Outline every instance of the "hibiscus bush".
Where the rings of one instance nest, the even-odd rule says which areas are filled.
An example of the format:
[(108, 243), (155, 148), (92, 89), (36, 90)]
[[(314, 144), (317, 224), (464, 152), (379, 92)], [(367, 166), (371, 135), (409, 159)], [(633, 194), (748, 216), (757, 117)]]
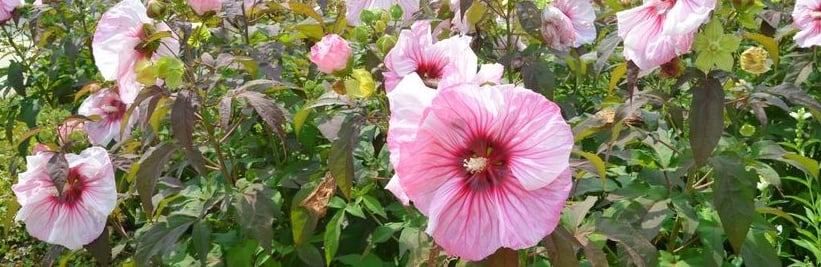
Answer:
[(821, 200), (819, 172), (821, 110), (816, 46), (821, 45), (821, 1), (610, 0), (462, 1), (140, 0), (0, 1), (1, 107), (0, 163), (0, 265), (231, 266), (813, 266), (821, 264)]

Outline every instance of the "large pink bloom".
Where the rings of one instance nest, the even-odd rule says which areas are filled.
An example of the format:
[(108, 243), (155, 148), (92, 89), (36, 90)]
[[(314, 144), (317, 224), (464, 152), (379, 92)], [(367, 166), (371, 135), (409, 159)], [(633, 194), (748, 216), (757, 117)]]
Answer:
[(388, 11), (392, 5), (398, 4), (402, 7), (403, 13), (403, 20), (408, 21), (411, 17), (411, 16), (419, 10), (419, 0), (345, 0), (346, 6), (346, 18), (349, 25), (357, 26), (361, 24), (360, 17), (362, 10), (383, 10)]
[(188, 0), (187, 2), (195, 12), (195, 13), (199, 15), (203, 15), (211, 11), (216, 12), (220, 11), (222, 7), (222, 0)]
[(32, 236), (49, 243), (61, 245), (69, 249), (78, 249), (96, 239), (102, 232), (108, 216), (115, 208), (117, 196), (113, 166), (106, 150), (99, 147), (89, 147), (80, 154), (65, 154), (69, 167), (68, 177), (61, 196), (47, 171), (47, 163), (55, 153), (49, 152), (42, 152), (27, 157), (27, 171), (20, 174), (18, 182), (12, 188), (21, 207), (14, 219), (25, 221), (27, 230)]
[(800, 31), (793, 38), (799, 47), (810, 47), (816, 45), (821, 45), (821, 1), (817, 0), (797, 0), (792, 13), (793, 23)]
[(595, 40), (596, 32), (594, 23), (595, 15), (592, 4), (587, 0), (556, 0), (546, 7), (542, 14), (542, 24), (541, 26), (542, 34), (549, 47), (556, 49), (564, 49), (568, 47), (578, 47), (582, 45), (591, 43)]
[(318, 69), (322, 72), (330, 74), (347, 69), (349, 61), (352, 56), (352, 51), (350, 46), (346, 40), (336, 34), (330, 34), (325, 36), (313, 46), (311, 47), (310, 60), (317, 65)]
[(120, 134), (122, 124), (128, 105), (122, 102), (116, 92), (107, 88), (96, 92), (85, 99), (78, 109), (78, 114), (85, 116), (100, 116), (99, 120), (95, 121), (90, 121), (83, 123), (91, 144), (105, 146), (112, 140), (119, 141), (130, 136), (130, 131), (132, 126), (136, 121), (137, 115), (135, 111), (130, 117), (129, 121), (122, 136)]
[(571, 186), (569, 155), (574, 141), (569, 127), (562, 118), (558, 106), (532, 91), (510, 85), (490, 86), (464, 84), (442, 90), (431, 96), (420, 79), (410, 76), (401, 82), (394, 91), (387, 93), (391, 103), (392, 116), (404, 118), (399, 124), (392, 118), (389, 133), (402, 149), (396, 174), (400, 186), (418, 209), (429, 218), (427, 232), (449, 253), (470, 260), (480, 260), (502, 247), (521, 249), (533, 246), (555, 229)]
[(481, 84), (487, 82), (500, 84), (503, 68), (500, 64), (484, 64), (477, 74), (477, 57), (470, 48), (471, 37), (461, 36), (454, 36), (435, 43), (431, 33), (430, 21), (418, 21), (412, 25), (411, 29), (402, 31), (395, 46), (385, 57), (385, 65), (389, 71), (383, 73), (386, 90), (390, 93), (402, 78), (412, 73), (418, 74), (429, 88), (442, 88), (467, 82)]
[[(147, 59), (148, 55), (135, 49), (142, 40), (147, 37), (143, 29), (145, 24), (155, 24), (146, 14), (146, 7), (138, 0), (124, 0), (104, 13), (97, 25), (96, 31), (92, 41), (93, 54), (96, 66), (105, 80), (117, 80), (119, 94), (122, 101), (127, 104), (132, 104), (142, 87), (138, 81), (134, 70), (138, 61)], [(180, 45), (173, 32), (171, 37), (163, 38), (157, 49), (152, 56), (153, 60), (162, 56), (172, 56), (178, 54)], [(156, 31), (167, 31), (171, 29), (164, 23), (159, 23), (155, 25)]]
[(0, 0), (0, 23), (2, 23), (8, 20), (12, 17), (12, 14), (15, 9), (23, 4), (24, 3), (20, 0)]
[(618, 27), (618, 34), (624, 41), (624, 55), (627, 60), (632, 60), (642, 71), (650, 71), (679, 55), (689, 52), (694, 36), (700, 25), (707, 21), (716, 4), (716, 0), (646, 0), (641, 6), (617, 13)]

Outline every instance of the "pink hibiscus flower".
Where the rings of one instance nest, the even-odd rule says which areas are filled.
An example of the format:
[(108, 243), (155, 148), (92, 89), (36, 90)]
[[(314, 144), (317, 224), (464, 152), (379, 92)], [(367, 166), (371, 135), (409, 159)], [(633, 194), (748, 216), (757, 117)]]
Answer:
[(618, 34), (624, 41), (624, 55), (627, 60), (632, 60), (642, 71), (650, 71), (679, 55), (689, 52), (694, 36), (700, 25), (708, 21), (710, 16), (710, 12), (714, 9), (716, 4), (716, 0), (646, 0), (641, 6), (617, 13), (618, 27)]
[(19, 175), (18, 183), (11, 187), (21, 207), (14, 220), (25, 221), (27, 231), (33, 236), (48, 243), (61, 245), (69, 249), (77, 249), (93, 241), (102, 233), (108, 216), (116, 206), (117, 194), (115, 184), (114, 170), (106, 149), (98, 147), (89, 147), (79, 154), (65, 154), (69, 167), (68, 176), (61, 195), (58, 191), (47, 170), (48, 162), (55, 153), (42, 152), (27, 157), (27, 170)]
[(403, 20), (408, 21), (411, 17), (411, 16), (419, 10), (419, 0), (346, 0), (346, 18), (349, 25), (356, 26), (361, 25), (360, 16), (362, 10), (389, 10), (391, 6), (398, 4), (402, 7), (403, 13)]
[(11, 18), (15, 9), (23, 4), (24, 3), (20, 0), (0, 0), (0, 23), (1, 23), (5, 22)]
[(197, 15), (203, 15), (211, 11), (216, 12), (220, 11), (222, 7), (222, 0), (187, 0), (189, 6), (194, 10)]
[(573, 137), (569, 127), (561, 116), (558, 106), (536, 93), (510, 85), (488, 86), (464, 84), (433, 92), (425, 87), (421, 79), (412, 75), (403, 80), (394, 91), (388, 93), (392, 115), (389, 133), (389, 145), (401, 147), (396, 176), (398, 186), (422, 213), (429, 217), (427, 231), (448, 253), (470, 260), (481, 260), (502, 247), (521, 249), (533, 246), (554, 230), (571, 187), (571, 174), (569, 170), (569, 155), (573, 145)]
[(797, 0), (792, 13), (793, 22), (794, 26), (800, 30), (793, 38), (796, 43), (799, 47), (809, 47), (817, 45), (821, 45), (821, 1), (817, 0)]
[(352, 51), (350, 46), (346, 40), (336, 34), (330, 34), (325, 36), (311, 48), (310, 57), (310, 61), (316, 64), (319, 70), (325, 73), (332, 74), (335, 72), (342, 71), (346, 69), (352, 55)]
[(471, 37), (461, 36), (454, 36), (441, 41), (435, 42), (431, 34), (431, 29), (429, 21), (418, 21), (412, 25), (411, 29), (402, 31), (395, 46), (385, 57), (385, 65), (389, 71), (383, 73), (385, 86), (388, 92), (392, 91), (403, 77), (412, 73), (418, 74), (429, 88), (442, 88), (467, 82), (481, 84), (487, 82), (500, 83), (503, 67), (498, 64), (484, 64), (477, 74), (477, 57), (470, 48)]
[(95, 145), (105, 146), (112, 140), (119, 141), (130, 136), (131, 128), (136, 121), (135, 118), (138, 116), (136, 111), (130, 116), (123, 135), (120, 135), (121, 125), (126, 112), (129, 106), (122, 102), (120, 97), (112, 90), (107, 88), (96, 92), (85, 99), (78, 109), (78, 114), (85, 116), (99, 116), (101, 120), (95, 121), (89, 121), (84, 123), (85, 130), (91, 143)]
[[(146, 15), (146, 7), (138, 0), (124, 0), (105, 12), (98, 23), (92, 42), (93, 54), (96, 66), (106, 81), (117, 80), (118, 86), (118, 91), (122, 101), (127, 104), (132, 104), (142, 87), (138, 81), (134, 70), (138, 61), (148, 59), (149, 52), (136, 50), (144, 38), (148, 37), (144, 30), (144, 24), (154, 24), (153, 20)], [(163, 38), (151, 55), (151, 59), (156, 59), (163, 56), (173, 56), (179, 52), (179, 42), (172, 32), (172, 37)], [(171, 29), (164, 23), (159, 23), (155, 25), (156, 31), (167, 31)]]
[(542, 26), (541, 24), (542, 35), (548, 46), (555, 49), (564, 49), (568, 47), (578, 47), (582, 45), (591, 43), (595, 40), (596, 32), (594, 21), (596, 17), (592, 4), (587, 0), (555, 0), (543, 10), (542, 17)]

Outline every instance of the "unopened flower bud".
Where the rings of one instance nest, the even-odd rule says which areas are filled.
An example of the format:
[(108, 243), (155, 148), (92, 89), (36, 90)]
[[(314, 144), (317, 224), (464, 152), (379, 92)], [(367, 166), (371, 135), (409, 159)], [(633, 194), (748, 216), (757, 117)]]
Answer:
[(167, 3), (166, 3), (162, 0), (150, 0), (147, 5), (147, 16), (154, 19), (161, 20), (166, 16), (167, 8)]
[(400, 20), (402, 19), (404, 15), (402, 7), (398, 4), (395, 4), (390, 7), (390, 15), (393, 20)]

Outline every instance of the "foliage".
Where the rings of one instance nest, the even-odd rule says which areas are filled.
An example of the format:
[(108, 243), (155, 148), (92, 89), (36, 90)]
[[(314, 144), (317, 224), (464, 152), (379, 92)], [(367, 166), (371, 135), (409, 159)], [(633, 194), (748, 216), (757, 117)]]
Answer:
[[(56, 128), (75, 114), (81, 101), (96, 89), (115, 85), (99, 76), (90, 48), (95, 25), (112, 1), (75, 0), (22, 7), (18, 18), (0, 26), (2, 50), (11, 60), (0, 72), (3, 78), (0, 144), (0, 226), (5, 237), (0, 243), (0, 262), (4, 265), (92, 264), (110, 255), (111, 265), (300, 266), (387, 266), (452, 265), (459, 261), (443, 252), (424, 232), (428, 220), (414, 208), (403, 206), (384, 187), (393, 172), (386, 145), (389, 111), (382, 78), (384, 57), (410, 22), (403, 22), (397, 5), (388, 12), (363, 12), (361, 26), (347, 25), (344, 3), (337, 1), (263, 1), (246, 10), (241, 1), (226, 1), (218, 14), (197, 16), (183, 0), (168, 1), (163, 18), (180, 37), (183, 47), (179, 57), (163, 57), (150, 66), (141, 66), (141, 80), (164, 80), (164, 85), (145, 88), (136, 99), (139, 121), (130, 138), (107, 147), (116, 167), (118, 202), (100, 242), (74, 252), (36, 241), (13, 218), (18, 207), (11, 190), (34, 144), (44, 143), (54, 150), (79, 151), (90, 145), (81, 132), (62, 138)], [(528, 266), (772, 266), (776, 265), (811, 266), (821, 264), (821, 189), (819, 176), (821, 106), (815, 86), (821, 82), (816, 62), (817, 48), (797, 48), (793, 42), (790, 13), (794, 1), (720, 1), (708, 23), (695, 36), (694, 53), (682, 55), (655, 72), (640, 76), (637, 66), (624, 60), (613, 14), (639, 4), (628, 1), (596, 1), (598, 35), (594, 43), (565, 51), (546, 48), (538, 29), (542, 1), (461, 1), (460, 9), (474, 29), (472, 48), (483, 62), (505, 65), (504, 81), (525, 86), (557, 102), (572, 127), (576, 142), (571, 162), (575, 184), (557, 229), (538, 246), (516, 252), (502, 251), (485, 264), (506, 260)], [(319, 72), (307, 59), (311, 45), (330, 32), (342, 35), (354, 49), (352, 73), (337, 77)], [(772, 69), (761, 74), (745, 73), (736, 62), (747, 47), (764, 47), (773, 63)], [(454, 16), (446, 1), (423, 7), (416, 17), (446, 23)]]

